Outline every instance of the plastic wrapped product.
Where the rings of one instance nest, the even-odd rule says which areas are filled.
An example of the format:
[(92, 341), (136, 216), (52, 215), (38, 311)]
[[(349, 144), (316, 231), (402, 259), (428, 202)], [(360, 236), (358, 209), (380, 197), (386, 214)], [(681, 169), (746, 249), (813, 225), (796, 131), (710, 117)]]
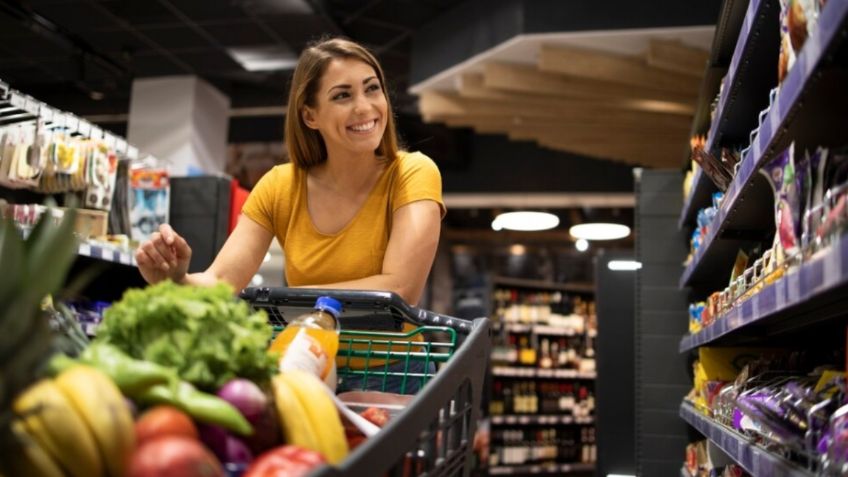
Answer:
[(772, 186), (775, 199), (775, 224), (780, 243), (787, 258), (795, 256), (800, 249), (800, 225), (801, 217), (799, 197), (795, 180), (795, 174), (793, 157), (794, 153), (794, 143), (789, 148), (781, 153), (761, 169), (761, 173), (765, 174)]

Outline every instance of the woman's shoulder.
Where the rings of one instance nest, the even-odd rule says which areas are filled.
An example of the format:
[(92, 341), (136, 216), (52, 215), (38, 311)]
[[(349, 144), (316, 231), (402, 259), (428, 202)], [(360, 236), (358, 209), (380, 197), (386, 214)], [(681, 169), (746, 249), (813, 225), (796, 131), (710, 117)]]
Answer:
[(419, 151), (404, 151), (400, 150), (398, 153), (395, 163), (401, 173), (408, 173), (421, 170), (434, 169), (437, 171), (438, 169), (435, 163), (430, 157)]

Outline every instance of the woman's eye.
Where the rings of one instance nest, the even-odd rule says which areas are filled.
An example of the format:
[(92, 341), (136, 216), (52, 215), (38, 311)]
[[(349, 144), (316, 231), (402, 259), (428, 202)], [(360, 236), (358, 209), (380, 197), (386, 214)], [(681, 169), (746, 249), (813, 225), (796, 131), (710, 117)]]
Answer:
[(337, 100), (344, 99), (350, 96), (349, 93), (345, 92), (340, 92), (332, 97), (332, 100)]
[(372, 92), (377, 91), (381, 89), (380, 85), (375, 83), (368, 86), (366, 89), (367, 92)]

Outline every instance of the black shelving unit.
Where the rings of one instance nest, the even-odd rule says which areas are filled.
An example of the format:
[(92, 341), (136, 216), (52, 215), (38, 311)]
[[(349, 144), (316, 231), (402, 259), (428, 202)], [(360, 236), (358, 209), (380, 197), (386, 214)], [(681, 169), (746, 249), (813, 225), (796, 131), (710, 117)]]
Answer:
[(573, 464), (562, 464), (510, 466), (494, 466), (489, 469), (489, 475), (587, 475), (591, 475), (595, 468), (594, 464), (587, 464), (575, 463)]
[[(770, 242), (774, 234), (774, 203), (772, 189), (760, 169), (793, 142), (801, 148), (842, 146), (848, 141), (843, 120), (848, 101), (848, 2), (828, 2), (820, 14), (818, 22), (781, 85), (777, 87), (776, 61), (779, 49), (779, 3), (775, 0), (751, 0), (747, 5), (707, 144), (707, 150), (717, 155), (722, 147), (744, 147), (738, 170), (699, 250), (680, 275), (678, 286), (694, 302), (726, 287), (737, 251), (744, 245)], [(696, 334), (685, 333), (678, 343), (678, 352), (688, 356), (700, 347), (748, 344), (781, 346), (788, 342), (793, 348), (819, 346), (803, 340), (806, 334), (844, 336), (848, 305), (848, 240), (843, 237), (742, 302), (736, 304)], [(714, 421), (684, 400), (677, 410), (680, 418), (719, 447), (736, 463), (754, 476), (784, 475), (793, 477), (815, 475), (814, 471), (755, 442), (750, 438)], [(682, 207), (678, 224), (683, 230), (692, 225), (694, 210), (708, 206), (709, 199), (693, 192)], [(739, 10), (738, 2), (727, 1), (722, 12), (734, 7)], [(684, 306), (677, 312), (681, 321), (687, 315)]]
[[(798, 56), (795, 66), (788, 73), (751, 144), (741, 159), (738, 172), (728, 189), (712, 225), (699, 250), (681, 276), (680, 285), (698, 288), (717, 289), (731, 266), (740, 245), (747, 241), (761, 241), (770, 236), (774, 227), (772, 215), (764, 212), (772, 202), (772, 192), (766, 180), (759, 172), (761, 167), (795, 140), (804, 145), (840, 145), (839, 141), (844, 141), (842, 114), (848, 107), (848, 98), (844, 93), (844, 85), (848, 80), (845, 69), (832, 66), (846, 66), (845, 30), (848, 5), (844, 2), (830, 2), (822, 12), (818, 25)], [(750, 74), (774, 77), (776, 83), (775, 69), (750, 72)], [(772, 55), (777, 55), (777, 41), (770, 50)], [(731, 66), (728, 78), (736, 77)], [(757, 127), (757, 112), (752, 126)], [(709, 203), (702, 203), (695, 207), (704, 207)], [(755, 20), (746, 18), (746, 25)], [(755, 15), (749, 7), (748, 15)]]
[[(498, 448), (522, 445), (508, 442), (496, 443), (496, 434), (506, 430), (533, 433), (555, 430), (558, 440), (564, 434), (581, 433), (585, 427), (594, 427), (594, 415), (574, 415), (571, 411), (553, 412), (546, 411), (540, 406), (537, 413), (515, 412), (508, 409), (502, 414), (493, 414), (488, 417), (492, 435), (490, 452), (497, 452)], [(534, 382), (540, 401), (543, 395), (540, 386), (551, 384), (572, 386), (576, 396), (578, 387), (594, 388), (595, 372), (554, 366), (545, 368), (535, 365), (496, 362), (490, 367), (489, 380), (499, 382), (506, 389), (514, 383)], [(579, 297), (583, 299), (594, 296), (594, 285), (578, 283), (554, 283), (546, 281), (494, 276), (489, 281), (493, 312), (495, 307), (495, 290), (515, 290), (519, 299), (515, 304), (537, 305), (541, 303), (530, 301), (523, 302), (527, 295), (562, 294), (563, 303), (551, 303), (553, 313), (563, 313), (571, 307), (562, 305), (570, 298)], [(541, 353), (539, 343), (545, 338), (555, 340), (590, 340), (596, 336), (596, 332), (586, 327), (581, 331), (545, 322), (512, 322), (502, 318), (493, 320), (492, 329), (496, 340), (504, 340), (509, 336), (523, 336), (540, 357)], [(559, 463), (539, 463), (511, 464), (502, 462), (486, 467), (487, 475), (591, 475), (595, 468), (595, 463), (569, 462), (570, 458), (559, 453)], [(578, 446), (575, 450), (578, 461), (581, 454)], [(585, 444), (579, 439), (574, 445), (579, 446)]]
[(685, 403), (680, 406), (680, 417), (717, 445), (740, 466), (753, 475), (760, 476), (812, 477), (815, 473), (781, 457), (756, 446), (756, 444), (748, 438), (706, 417), (695, 409), (691, 404)]

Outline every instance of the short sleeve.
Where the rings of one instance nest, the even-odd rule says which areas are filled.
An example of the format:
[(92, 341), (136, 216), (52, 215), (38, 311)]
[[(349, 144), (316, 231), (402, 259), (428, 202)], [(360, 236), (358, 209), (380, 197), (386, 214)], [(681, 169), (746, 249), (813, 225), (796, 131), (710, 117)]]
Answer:
[(439, 205), (442, 219), (447, 212), (442, 197), (442, 182), (440, 173), (435, 163), (427, 156), (419, 152), (405, 153), (399, 160), (398, 176), (393, 188), (392, 212), (407, 204), (422, 200), (432, 200)]
[(279, 204), (278, 195), (281, 189), (285, 188), (283, 181), (283, 166), (275, 166), (265, 174), (257, 183), (249, 195), (242, 209), (242, 213), (275, 235), (277, 234), (277, 213), (279, 210)]

